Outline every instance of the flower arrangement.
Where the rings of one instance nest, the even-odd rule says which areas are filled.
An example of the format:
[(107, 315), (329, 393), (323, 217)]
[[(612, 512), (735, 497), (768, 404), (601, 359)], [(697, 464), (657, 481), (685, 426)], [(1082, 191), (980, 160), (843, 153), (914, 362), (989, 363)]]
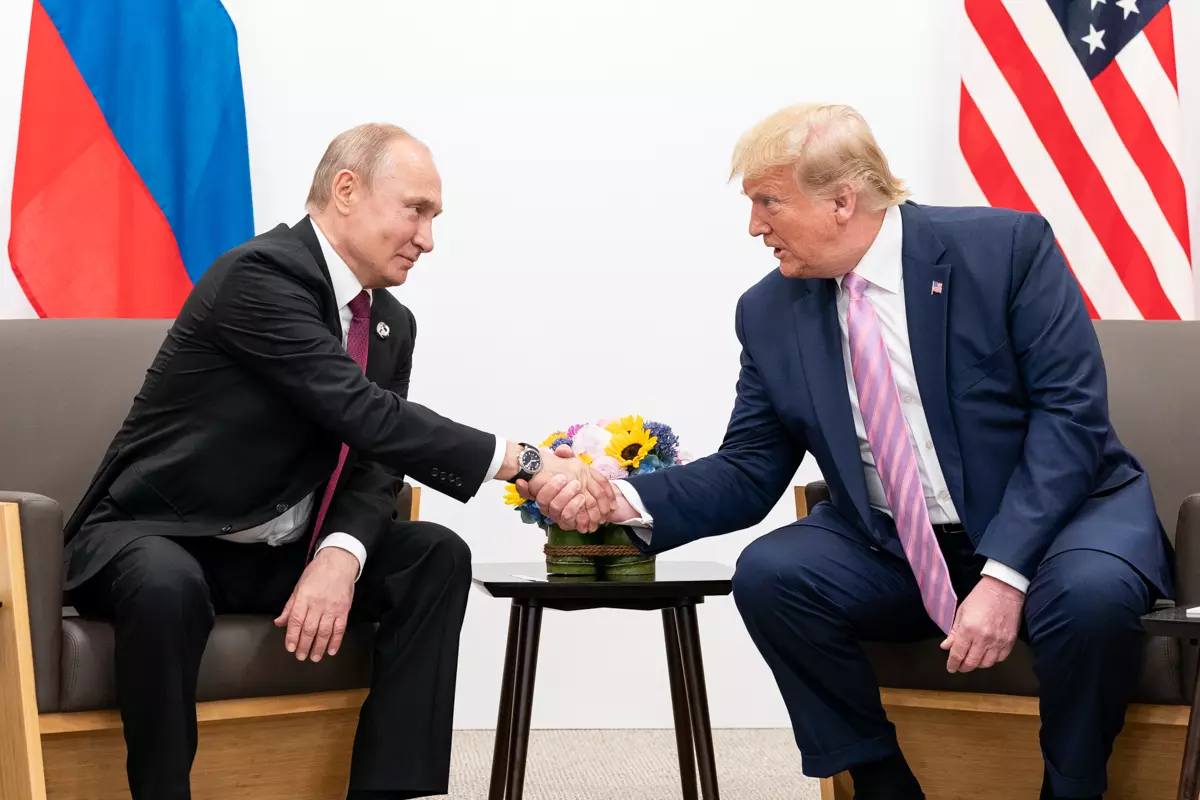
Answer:
[[(688, 456), (680, 450), (678, 437), (669, 425), (644, 419), (635, 415), (573, 425), (566, 429), (553, 432), (541, 442), (541, 446), (555, 449), (563, 445), (571, 447), (576, 456), (609, 479), (614, 480), (661, 471), (687, 462)], [(542, 513), (536, 502), (522, 498), (515, 486), (506, 487), (504, 502), (519, 512), (524, 523), (537, 525), (547, 531), (549, 541), (546, 548), (548, 572), (552, 574), (593, 575), (598, 567), (604, 567), (609, 574), (647, 574), (644, 565), (649, 564), (649, 574), (653, 575), (653, 557), (642, 556), (628, 538), (628, 531), (624, 526), (602, 525), (594, 534), (582, 534), (564, 531)], [(580, 555), (570, 554), (574, 548)]]

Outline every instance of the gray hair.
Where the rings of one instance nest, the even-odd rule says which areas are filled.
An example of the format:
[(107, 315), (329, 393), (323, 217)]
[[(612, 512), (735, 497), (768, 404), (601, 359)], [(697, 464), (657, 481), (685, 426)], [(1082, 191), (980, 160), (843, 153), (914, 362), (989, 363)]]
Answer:
[(391, 143), (396, 140), (405, 139), (416, 141), (405, 129), (395, 125), (384, 123), (364, 123), (341, 133), (330, 142), (314, 173), (305, 206), (310, 213), (324, 210), (331, 199), (333, 182), (336, 175), (344, 169), (354, 173), (361, 179), (368, 190), (372, 189), (380, 177), (395, 166), (392, 156)]

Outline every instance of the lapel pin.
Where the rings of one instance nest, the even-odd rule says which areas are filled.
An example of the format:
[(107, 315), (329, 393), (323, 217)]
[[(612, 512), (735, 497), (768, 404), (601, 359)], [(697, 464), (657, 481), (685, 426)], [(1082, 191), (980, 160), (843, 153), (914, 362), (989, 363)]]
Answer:
[(376, 332), (380, 339), (386, 339), (390, 334), (390, 328), (385, 322), (379, 322), (376, 327)]
[(943, 288), (942, 282), (938, 281), (933, 281), (931, 288), (931, 294), (942, 294)]

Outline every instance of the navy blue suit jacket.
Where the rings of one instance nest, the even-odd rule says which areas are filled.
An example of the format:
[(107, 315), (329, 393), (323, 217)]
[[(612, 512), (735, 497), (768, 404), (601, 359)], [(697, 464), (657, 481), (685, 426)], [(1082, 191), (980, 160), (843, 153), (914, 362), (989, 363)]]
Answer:
[[(1032, 579), (1040, 563), (1061, 551), (1083, 548), (1111, 553), (1131, 563), (1163, 596), (1171, 596), (1170, 556), (1143, 467), (1119, 441), (1109, 421), (1105, 370), (1098, 342), (1077, 284), (1042, 216), (1001, 209), (924, 207), (910, 202), (902, 205), (904, 295), (916, 376), (938, 458), (955, 506), (978, 554), (998, 561)], [(740, 297), (735, 323), (742, 350), (736, 404), (720, 451), (682, 467), (630, 479), (655, 520), (648, 552), (662, 552), (695, 539), (747, 528), (761, 521), (787, 489), (806, 451), (814, 454), (832, 499), (810, 510), (808, 523), (846, 532), (904, 558), (892, 520), (870, 508), (845, 377), (834, 279), (787, 279), (777, 269)]]

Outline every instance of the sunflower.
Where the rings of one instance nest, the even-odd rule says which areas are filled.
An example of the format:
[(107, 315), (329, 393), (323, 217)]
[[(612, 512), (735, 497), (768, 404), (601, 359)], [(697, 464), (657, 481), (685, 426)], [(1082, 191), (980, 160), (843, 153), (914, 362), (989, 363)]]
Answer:
[(514, 507), (519, 506), (526, 502), (526, 499), (520, 496), (516, 486), (512, 484), (508, 484), (505, 488), (504, 499), (505, 504)]
[[(639, 467), (643, 458), (650, 454), (657, 441), (656, 437), (652, 436), (639, 424), (635, 430), (614, 432), (611, 441), (606, 449), (606, 454), (617, 460), (621, 466), (635, 469)], [(625, 425), (623, 419), (620, 424)]]
[(605, 429), (614, 434), (625, 433), (633, 434), (644, 430), (644, 422), (642, 416), (626, 416), (608, 424)]

